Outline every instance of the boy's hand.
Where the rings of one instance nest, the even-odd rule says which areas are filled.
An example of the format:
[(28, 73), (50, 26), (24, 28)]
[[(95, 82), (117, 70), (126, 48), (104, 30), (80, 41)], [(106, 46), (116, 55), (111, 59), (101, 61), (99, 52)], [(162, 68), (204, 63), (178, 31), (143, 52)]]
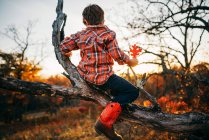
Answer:
[(137, 65), (138, 64), (138, 60), (135, 58), (132, 59), (131, 58), (127, 64), (131, 67), (133, 67)]
[(64, 53), (65, 56), (71, 57), (72, 56), (72, 52), (67, 52), (69, 53)]

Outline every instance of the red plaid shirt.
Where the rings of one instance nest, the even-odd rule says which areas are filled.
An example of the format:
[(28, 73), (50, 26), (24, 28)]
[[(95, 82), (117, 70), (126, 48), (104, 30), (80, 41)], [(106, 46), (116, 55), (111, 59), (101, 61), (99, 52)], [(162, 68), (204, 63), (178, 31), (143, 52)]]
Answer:
[(100, 85), (104, 84), (113, 73), (112, 67), (114, 63), (113, 59), (118, 62), (118, 64), (122, 65), (128, 62), (130, 58), (118, 47), (118, 45), (115, 32), (111, 30), (107, 27), (105, 26), (101, 26), (103, 27), (88, 27), (80, 32), (73, 34), (69, 37), (67, 37), (61, 42), (60, 47), (61, 51), (65, 53), (67, 53), (73, 50), (75, 50), (80, 49), (80, 53), (81, 59), (78, 66), (77, 67), (78, 71), (83, 78), (87, 81), (94, 84), (99, 85)]

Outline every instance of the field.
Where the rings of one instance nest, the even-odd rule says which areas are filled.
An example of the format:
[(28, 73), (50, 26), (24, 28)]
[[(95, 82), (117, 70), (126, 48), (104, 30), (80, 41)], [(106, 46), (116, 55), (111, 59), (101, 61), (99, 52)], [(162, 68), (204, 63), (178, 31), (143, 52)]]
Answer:
[[(24, 114), (22, 122), (14, 121), (9, 124), (0, 124), (1, 138), (3, 140), (61, 140), (106, 140), (105, 136), (98, 135), (94, 130), (94, 123), (97, 117), (101, 111), (101, 107), (95, 104), (88, 102), (82, 101), (80, 106), (74, 107), (64, 107), (59, 109), (59, 111), (54, 114), (51, 114), (44, 112)], [(121, 134), (122, 134), (125, 140), (138, 140), (142, 139), (147, 140), (153, 139), (164, 140), (169, 139), (173, 140), (180, 139), (188, 139), (188, 136), (184, 135), (179, 135), (171, 133), (148, 129), (147, 127), (133, 125), (125, 122), (121, 123), (122, 122), (118, 122), (115, 126), (116, 130)]]

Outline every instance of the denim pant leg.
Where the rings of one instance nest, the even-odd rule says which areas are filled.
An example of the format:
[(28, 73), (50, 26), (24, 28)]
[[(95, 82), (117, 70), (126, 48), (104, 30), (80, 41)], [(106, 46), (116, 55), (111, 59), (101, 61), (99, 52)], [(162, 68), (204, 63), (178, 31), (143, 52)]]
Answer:
[(124, 105), (130, 103), (131, 103), (135, 100), (136, 100), (139, 95), (139, 91), (136, 87), (126, 80), (121, 77), (117, 76), (118, 75), (113, 74), (104, 85), (98, 86), (100, 88), (104, 90), (110, 89), (112, 97), (113, 95), (114, 99), (111, 101), (121, 103), (119, 104)]

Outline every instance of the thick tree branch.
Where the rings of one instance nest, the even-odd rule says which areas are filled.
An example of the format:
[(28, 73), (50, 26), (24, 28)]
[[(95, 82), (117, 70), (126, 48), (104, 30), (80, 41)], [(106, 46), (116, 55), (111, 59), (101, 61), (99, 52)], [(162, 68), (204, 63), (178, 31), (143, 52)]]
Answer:
[[(138, 109), (133, 112), (123, 112), (120, 118), (125, 121), (132, 122), (141, 125), (153, 128), (154, 129), (167, 131), (174, 132), (179, 132), (188, 133), (198, 131), (209, 131), (209, 116), (205, 114), (196, 112), (186, 113), (181, 115), (167, 114), (162, 112), (146, 111)], [(22, 80), (11, 78), (4, 78), (0, 77), (0, 88), (9, 90), (16, 91), (32, 95), (40, 95), (45, 94), (51, 96), (60, 95), (70, 99), (74, 98), (78, 98), (95, 102), (100, 104), (104, 106), (109, 102), (110, 98), (109, 98), (104, 94), (98, 93), (97, 91), (91, 90), (87, 90), (87, 91), (76, 87), (72, 88), (67, 88), (59, 86), (46, 84), (45, 83), (35, 82), (22, 81)]]
[[(21, 92), (26, 94), (35, 95), (42, 95), (44, 94), (49, 96), (53, 96), (58, 95), (63, 96), (70, 99), (75, 98), (80, 98), (86, 100), (97, 102), (104, 106), (109, 102), (110, 98), (105, 94), (98, 93), (97, 91), (85, 89), (75, 88), (66, 88), (61, 86), (51, 85), (45, 83), (37, 82), (30, 82), (17, 79), (13, 78), (4, 78), (0, 77), (0, 87), (1, 89), (5, 89), (13, 91)], [(96, 97), (95, 95), (96, 93)]]

